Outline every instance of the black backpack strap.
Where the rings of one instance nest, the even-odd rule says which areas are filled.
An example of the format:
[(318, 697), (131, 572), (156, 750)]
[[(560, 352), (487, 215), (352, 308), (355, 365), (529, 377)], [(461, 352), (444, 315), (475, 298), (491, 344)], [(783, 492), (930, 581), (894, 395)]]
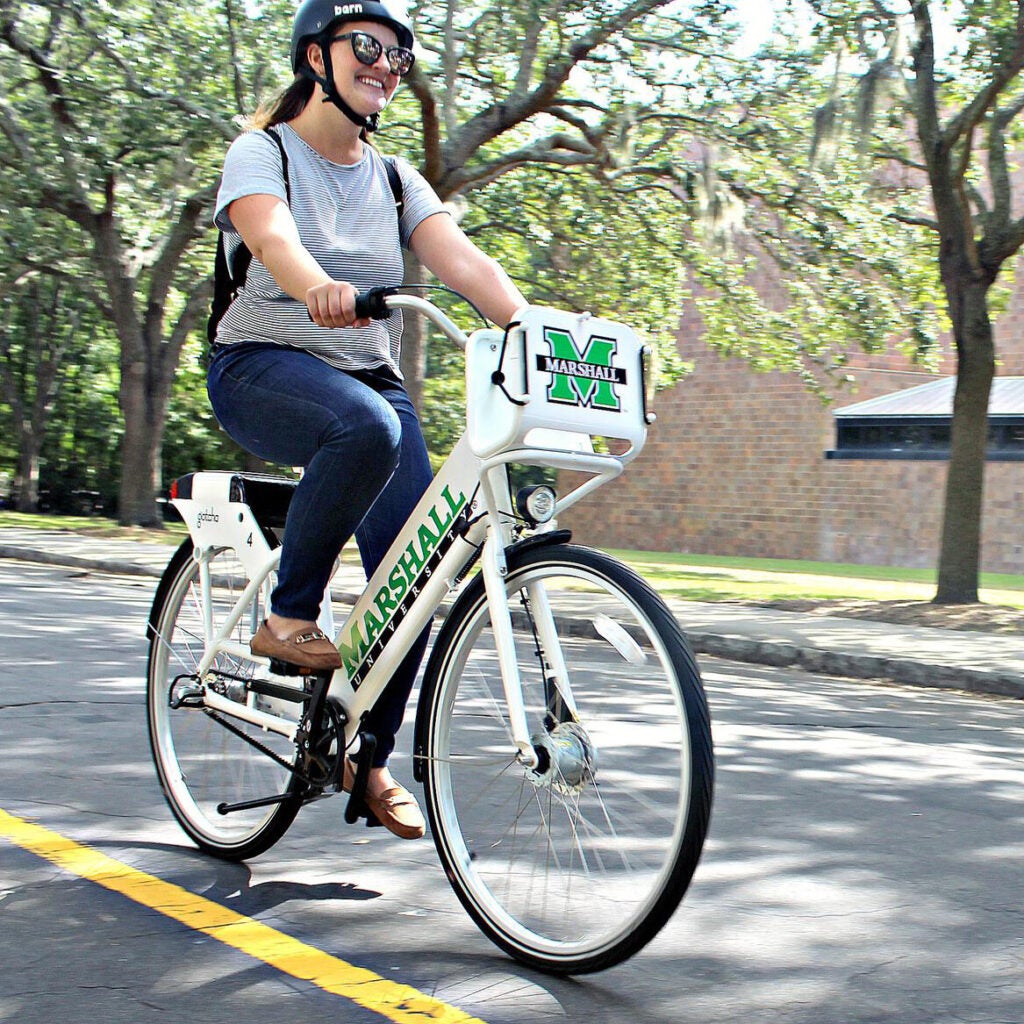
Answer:
[(265, 131), (276, 143), (280, 154), (282, 166), (282, 171), (288, 205), (291, 201), (290, 192), (289, 167), (287, 154), (280, 134), (272, 126), (268, 126)]
[(404, 210), (404, 186), (399, 172), (393, 158), (382, 157), (389, 183), (395, 202), (397, 216), (400, 221)]

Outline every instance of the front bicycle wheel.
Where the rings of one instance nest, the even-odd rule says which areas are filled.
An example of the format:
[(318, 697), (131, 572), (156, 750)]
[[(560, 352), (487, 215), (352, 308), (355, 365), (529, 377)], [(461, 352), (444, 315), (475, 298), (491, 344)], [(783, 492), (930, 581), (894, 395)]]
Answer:
[[(709, 716), (698, 669), (686, 638), (659, 596), (627, 567), (600, 552), (578, 547), (550, 544), (511, 555), (506, 586), (513, 615), (516, 653), (533, 743), (541, 758), (537, 771), (524, 767), (515, 757), (487, 601), (479, 576), (461, 595), (439, 635), (424, 677), (420, 753), (425, 759), (425, 800), (438, 852), (457, 895), (483, 932), (513, 957), (545, 971), (570, 974), (601, 970), (628, 958), (650, 941), (671, 916), (688, 887), (699, 858), (710, 818), (713, 760)], [(568, 679), (571, 698), (551, 686), (556, 674)]]
[[(224, 859), (241, 860), (266, 851), (287, 831), (302, 803), (303, 787), (286, 768), (206, 712), (198, 698), (202, 685), (213, 684), (219, 693), (241, 703), (256, 702), (245, 687), (256, 667), (252, 661), (227, 653), (219, 656), (204, 680), (197, 679), (196, 670), (205, 649), (207, 630), (224, 622), (250, 580), (232, 548), (219, 549), (210, 559), (209, 583), (205, 587), (190, 539), (181, 545), (161, 580), (150, 616), (147, 700), (150, 745), (163, 793), (177, 821), (200, 849)], [(295, 742), (232, 717), (230, 724), (290, 765), (296, 760)], [(230, 639), (244, 647), (264, 616), (265, 588), (247, 606)], [(286, 797), (280, 802), (223, 812), (224, 805), (236, 805), (279, 795)]]

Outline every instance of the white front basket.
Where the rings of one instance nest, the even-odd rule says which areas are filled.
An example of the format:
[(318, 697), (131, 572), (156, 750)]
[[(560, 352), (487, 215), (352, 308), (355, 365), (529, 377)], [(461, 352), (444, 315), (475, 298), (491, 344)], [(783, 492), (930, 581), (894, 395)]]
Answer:
[(504, 451), (530, 447), (572, 452), (592, 449), (591, 437), (618, 439), (628, 442), (628, 450), (616, 456), (620, 462), (628, 461), (641, 451), (646, 438), (648, 419), (645, 400), (645, 348), (630, 327), (594, 316), (535, 306), (527, 307), (508, 331), (483, 330), (473, 333), (466, 351), (468, 438), (474, 454), (485, 459)]

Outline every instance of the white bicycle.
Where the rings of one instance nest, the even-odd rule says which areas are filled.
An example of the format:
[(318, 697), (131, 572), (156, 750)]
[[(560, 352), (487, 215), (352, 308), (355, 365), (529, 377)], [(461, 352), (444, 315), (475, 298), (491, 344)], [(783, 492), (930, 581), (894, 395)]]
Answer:
[[(643, 446), (650, 420), (645, 395), (645, 351), (630, 328), (606, 320), (533, 306), (505, 332), (484, 328), (467, 337), (441, 310), (421, 297), (377, 289), (361, 296), (359, 308), (381, 318), (396, 309), (417, 310), (466, 351), (467, 429), (380, 566), (337, 630), (329, 587), (319, 625), (336, 638), (345, 664), (333, 674), (291, 675), (289, 666), (250, 654), (248, 640), (265, 616), (279, 556), (278, 537), (295, 483), (281, 477), (199, 472), (176, 481), (171, 497), (191, 531), (160, 581), (149, 620), (148, 717), (151, 747), (164, 794), (176, 819), (200, 849), (238, 861), (266, 851), (285, 833), (303, 804), (341, 792), (345, 754), (359, 765), (344, 816), (351, 822), (369, 814), (361, 800), (374, 743), (362, 723), (409, 646), (452, 595), (423, 673), (413, 738), (415, 779), (422, 783), (429, 824), (445, 873), (466, 910), (487, 936), (512, 956), (541, 970), (568, 974), (602, 970), (638, 952), (672, 916), (689, 885), (705, 840), (712, 798), (713, 753), (707, 704), (691, 647), (663, 600), (633, 571), (604, 553), (571, 544), (556, 516), (621, 471)], [(572, 489), (560, 496), (546, 485), (526, 487), (513, 498), (509, 480), (512, 465), (562, 470)]]

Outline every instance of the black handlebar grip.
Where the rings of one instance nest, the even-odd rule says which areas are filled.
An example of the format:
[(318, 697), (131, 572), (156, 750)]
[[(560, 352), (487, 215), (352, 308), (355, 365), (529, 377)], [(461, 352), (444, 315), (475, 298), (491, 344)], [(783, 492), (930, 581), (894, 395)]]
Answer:
[(388, 296), (396, 293), (397, 289), (390, 287), (377, 287), (356, 295), (355, 304), (355, 311), (357, 318), (385, 319), (391, 314), (385, 301)]

